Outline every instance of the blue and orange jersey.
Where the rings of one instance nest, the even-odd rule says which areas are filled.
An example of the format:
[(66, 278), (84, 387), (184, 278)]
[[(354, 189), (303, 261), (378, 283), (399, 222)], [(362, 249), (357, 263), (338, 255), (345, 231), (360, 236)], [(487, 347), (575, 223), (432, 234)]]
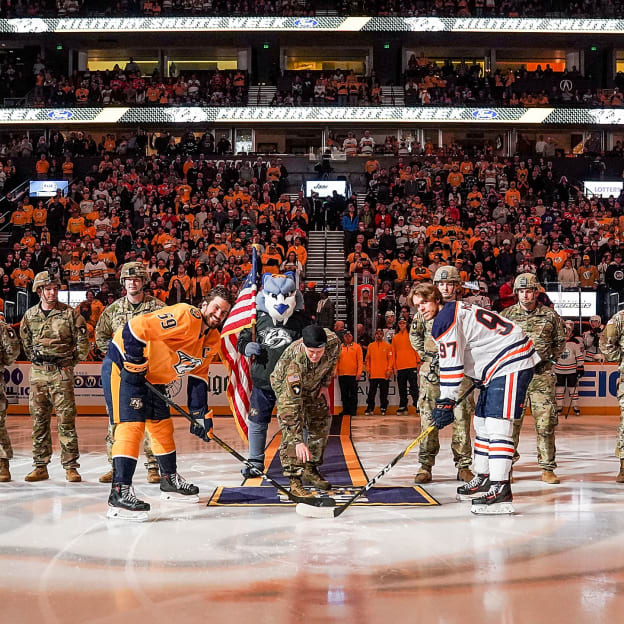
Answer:
[(437, 315), (432, 326), (432, 337), (438, 346), (440, 358), (440, 382), (441, 398), (457, 399), (459, 395), (459, 386), (466, 375), (487, 385), (495, 378), (514, 372), (534, 367), (540, 360), (532, 342), (519, 326), (493, 312), (472, 304), (454, 301), (446, 304)]
[(183, 303), (179, 303), (133, 318), (115, 333), (107, 356), (122, 367), (124, 358), (137, 363), (146, 358), (148, 365), (146, 379), (153, 384), (167, 384), (182, 376), (187, 375), (207, 383), (210, 363), (220, 352), (220, 332), (216, 329), (205, 329), (200, 311), (196, 307)]

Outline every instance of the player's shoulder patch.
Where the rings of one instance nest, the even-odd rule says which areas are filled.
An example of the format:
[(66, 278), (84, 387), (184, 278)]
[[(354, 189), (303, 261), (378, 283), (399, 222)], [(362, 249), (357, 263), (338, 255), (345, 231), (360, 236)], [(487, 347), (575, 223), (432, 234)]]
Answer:
[(199, 310), (195, 307), (190, 307), (189, 309), (189, 313), (194, 317), (199, 320), (201, 320), (201, 314)]

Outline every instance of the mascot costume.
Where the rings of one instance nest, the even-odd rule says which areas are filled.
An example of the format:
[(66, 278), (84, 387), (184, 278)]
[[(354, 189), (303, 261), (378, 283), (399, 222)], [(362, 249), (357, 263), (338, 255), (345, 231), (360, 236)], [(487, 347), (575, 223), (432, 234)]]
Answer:
[[(240, 333), (237, 345), (238, 351), (248, 357), (254, 357), (251, 367), (252, 389), (248, 422), (249, 452), (249, 460), (264, 472), (265, 450), (268, 426), (276, 399), (270, 383), (270, 376), (284, 350), (294, 341), (301, 338), (303, 328), (310, 323), (303, 311), (303, 298), (296, 286), (294, 273), (287, 273), (282, 275), (264, 274), (263, 279), (263, 288), (257, 297), (257, 319), (255, 327), (255, 341), (251, 329), (245, 329)], [(246, 477), (252, 476), (246, 467), (241, 472)]]

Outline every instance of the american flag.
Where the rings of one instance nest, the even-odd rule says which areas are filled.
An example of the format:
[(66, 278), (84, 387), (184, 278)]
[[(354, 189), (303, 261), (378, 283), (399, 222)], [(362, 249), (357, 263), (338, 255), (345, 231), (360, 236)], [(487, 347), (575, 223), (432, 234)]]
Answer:
[(228, 372), (228, 384), (226, 393), (239, 433), (244, 440), (248, 442), (248, 427), (247, 423), (252, 385), (249, 359), (239, 353), (237, 349), (238, 335), (243, 329), (251, 327), (256, 324), (257, 264), (257, 252), (255, 246), (252, 251), (252, 267), (240, 290), (235, 303), (222, 329), (221, 336), (221, 350), (225, 366)]

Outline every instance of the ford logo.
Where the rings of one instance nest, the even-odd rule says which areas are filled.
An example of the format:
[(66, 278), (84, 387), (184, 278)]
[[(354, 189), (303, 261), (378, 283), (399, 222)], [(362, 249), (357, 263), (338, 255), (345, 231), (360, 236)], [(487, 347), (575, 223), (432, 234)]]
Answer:
[(494, 119), (498, 117), (498, 113), (494, 110), (488, 109), (482, 109), (478, 110), (474, 110), (472, 113), (472, 117), (476, 119), (485, 120), (489, 120)]
[(66, 110), (53, 110), (48, 113), (48, 118), (52, 120), (70, 120), (73, 116), (73, 112)]
[(317, 27), (319, 23), (317, 19), (311, 18), (300, 18), (295, 21), (295, 26), (299, 28), (312, 28)]

